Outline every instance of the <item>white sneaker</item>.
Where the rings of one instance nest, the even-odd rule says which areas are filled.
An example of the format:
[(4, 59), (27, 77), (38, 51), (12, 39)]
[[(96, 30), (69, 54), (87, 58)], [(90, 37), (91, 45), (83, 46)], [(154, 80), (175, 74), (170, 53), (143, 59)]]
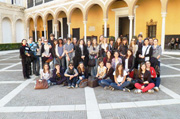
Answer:
[(159, 88), (158, 87), (154, 87), (154, 89), (157, 93), (159, 90)]
[(133, 92), (137, 94), (143, 93), (142, 92), (142, 90), (138, 89), (137, 89)]
[(154, 93), (154, 90), (150, 89), (149, 91), (148, 89), (148, 93)]
[(75, 87), (78, 88), (79, 87), (77, 83)]

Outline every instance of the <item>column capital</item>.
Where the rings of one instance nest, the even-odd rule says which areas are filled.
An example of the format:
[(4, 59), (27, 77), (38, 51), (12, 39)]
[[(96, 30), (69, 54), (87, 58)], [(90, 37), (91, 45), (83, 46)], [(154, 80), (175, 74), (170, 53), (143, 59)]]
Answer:
[(102, 20), (105, 22), (107, 22), (109, 20), (106, 18)]
[(128, 16), (129, 18), (129, 20), (133, 20), (134, 18), (134, 16)]
[(84, 24), (87, 24), (87, 21), (83, 21)]
[(42, 26), (45, 28), (48, 26), (44, 25)]
[(36, 29), (37, 29), (37, 26), (33, 27)]
[(166, 17), (167, 13), (168, 12), (162, 12), (161, 14), (163, 18)]
[(58, 24), (53, 24), (54, 26), (58, 26)]
[(71, 25), (71, 22), (68, 22), (70, 23), (66, 23), (69, 25)]

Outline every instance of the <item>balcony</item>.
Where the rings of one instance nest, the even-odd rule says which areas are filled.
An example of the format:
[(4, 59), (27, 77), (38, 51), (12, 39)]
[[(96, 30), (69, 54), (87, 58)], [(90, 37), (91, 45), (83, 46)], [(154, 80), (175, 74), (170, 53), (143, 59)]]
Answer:
[(34, 6), (40, 5), (47, 2), (54, 1), (52, 0), (27, 0), (27, 4), (28, 8), (30, 8)]

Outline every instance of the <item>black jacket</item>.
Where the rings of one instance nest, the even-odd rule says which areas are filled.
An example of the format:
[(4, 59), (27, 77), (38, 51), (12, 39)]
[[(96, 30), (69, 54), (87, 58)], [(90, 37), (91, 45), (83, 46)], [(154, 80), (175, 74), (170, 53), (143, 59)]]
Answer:
[(85, 66), (85, 68), (88, 64), (89, 57), (89, 53), (86, 46), (84, 44), (83, 49), (83, 55), (85, 56), (84, 61), (81, 57), (82, 55), (81, 48), (78, 46), (76, 46), (75, 50), (76, 48), (75, 53), (75, 57), (73, 59), (75, 68), (77, 68), (77, 67), (79, 64), (79, 62), (83, 62)]
[(120, 53), (122, 53), (124, 55), (128, 54), (127, 53), (128, 47), (129, 46), (121, 44), (120, 49)]
[(50, 43), (52, 47), (50, 50), (51, 50), (52, 57), (55, 58), (56, 57), (55, 50), (54, 40), (55, 40), (57, 39), (53, 38), (55, 39), (53, 40), (49, 39), (48, 42), (49, 43)]
[(144, 81), (140, 78), (142, 77), (139, 77), (139, 72), (137, 73), (136, 78), (138, 80), (138, 84), (139, 83), (143, 84), (143, 82), (146, 81), (150, 82), (151, 78), (151, 74), (150, 71), (146, 70), (144, 74)]
[[(134, 61), (135, 59), (133, 55), (128, 59), (128, 67), (130, 73), (134, 68)], [(123, 65), (124, 70), (125, 68), (125, 62), (126, 58), (125, 57), (122, 61)]]
[(103, 79), (107, 79), (109, 77), (114, 83), (114, 74), (113, 76), (114, 69), (111, 67), (108, 72), (108, 69), (107, 68), (106, 72), (107, 70), (106, 75)]

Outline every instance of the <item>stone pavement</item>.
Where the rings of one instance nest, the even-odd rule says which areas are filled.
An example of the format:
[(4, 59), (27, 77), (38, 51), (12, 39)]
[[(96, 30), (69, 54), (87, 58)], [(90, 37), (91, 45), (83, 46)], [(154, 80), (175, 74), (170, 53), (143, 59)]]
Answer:
[(87, 88), (68, 89), (62, 86), (52, 86), (46, 90), (34, 90), (34, 80), (39, 78), (34, 76), (33, 76), (28, 80), (24, 80), (22, 74), (22, 68), (20, 60), (18, 51), (0, 52), (0, 115), (0, 119), (88, 119), (132, 119), (136, 118), (157, 119), (176, 119), (180, 118), (180, 79), (180, 55), (170, 54), (162, 56), (161, 75), (161, 82), (160, 91), (153, 94), (143, 93), (145, 94), (134, 94), (133, 91), (129, 93), (128, 92), (116, 91), (105, 90), (100, 87), (93, 88), (85, 87)]

